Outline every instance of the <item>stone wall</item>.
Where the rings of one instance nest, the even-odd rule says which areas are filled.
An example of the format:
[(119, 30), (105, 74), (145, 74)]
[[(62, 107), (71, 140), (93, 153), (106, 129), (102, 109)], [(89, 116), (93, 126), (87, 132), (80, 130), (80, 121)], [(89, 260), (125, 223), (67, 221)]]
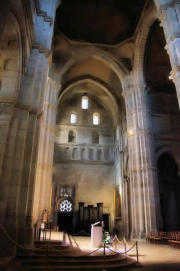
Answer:
[[(54, 164), (54, 172), (53, 183), (56, 184), (66, 185), (70, 185), (75, 187), (74, 210), (76, 213), (78, 210), (78, 202), (84, 202), (86, 206), (89, 205), (95, 205), (99, 202), (103, 202), (103, 213), (110, 214), (110, 230), (113, 231), (114, 209), (114, 173), (112, 165), (104, 165), (100, 161), (98, 165), (97, 161), (95, 164), (76, 163), (72, 164), (73, 163)], [(76, 227), (78, 223), (78, 218), (77, 214), (74, 214), (74, 221)], [(56, 215), (55, 210), (54, 211), (54, 216)], [(53, 220), (56, 221), (56, 216)]]

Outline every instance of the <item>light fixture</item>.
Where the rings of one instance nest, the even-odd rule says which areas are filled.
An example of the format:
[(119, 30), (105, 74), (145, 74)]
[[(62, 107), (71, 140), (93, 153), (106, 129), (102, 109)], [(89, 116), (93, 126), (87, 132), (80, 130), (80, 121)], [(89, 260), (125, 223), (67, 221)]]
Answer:
[(131, 136), (135, 135), (134, 134), (134, 133), (133, 129), (129, 129), (128, 131), (128, 135)]

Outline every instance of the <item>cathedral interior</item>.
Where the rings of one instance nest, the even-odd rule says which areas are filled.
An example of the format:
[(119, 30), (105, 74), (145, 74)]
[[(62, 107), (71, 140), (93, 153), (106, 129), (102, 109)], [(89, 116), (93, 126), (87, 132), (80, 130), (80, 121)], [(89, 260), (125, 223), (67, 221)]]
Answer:
[(46, 219), (53, 230), (69, 232), (73, 234), (89, 234), (92, 222), (103, 221), (105, 230), (127, 240), (144, 240), (152, 232), (180, 232), (180, 4), (178, 0), (50, 0), (0, 0), (0, 256), (17, 256), (20, 247), (32, 247), (38, 226)]

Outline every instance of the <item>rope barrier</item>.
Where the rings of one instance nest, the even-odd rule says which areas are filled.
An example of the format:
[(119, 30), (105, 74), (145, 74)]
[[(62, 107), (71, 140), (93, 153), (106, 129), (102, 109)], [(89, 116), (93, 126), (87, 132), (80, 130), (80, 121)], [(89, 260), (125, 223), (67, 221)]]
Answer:
[(120, 253), (122, 254), (126, 254), (133, 249), (136, 245), (136, 243), (132, 245), (132, 247), (125, 252)]
[[(71, 236), (78, 249), (80, 250), (80, 248), (74, 236), (72, 234)], [(69, 235), (69, 234), (68, 233), (68, 235)]]
[(83, 255), (84, 257), (88, 256), (101, 249), (103, 247), (99, 247), (101, 248), (98, 248), (94, 250), (87, 254)]
[(120, 252), (116, 251), (115, 251), (112, 249), (108, 247), (106, 247), (107, 249), (114, 253), (114, 255), (120, 254)]
[(9, 241), (18, 247), (22, 249), (32, 250), (32, 249), (25, 247), (19, 244), (14, 240), (13, 240), (7, 231), (5, 230), (3, 225), (1, 224), (0, 223), (0, 228), (1, 230), (5, 235)]

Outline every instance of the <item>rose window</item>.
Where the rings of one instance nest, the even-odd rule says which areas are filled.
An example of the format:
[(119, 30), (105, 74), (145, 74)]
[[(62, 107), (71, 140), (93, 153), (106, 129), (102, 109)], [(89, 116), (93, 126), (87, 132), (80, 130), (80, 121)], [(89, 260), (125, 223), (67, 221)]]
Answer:
[(72, 203), (68, 200), (63, 200), (60, 204), (60, 212), (71, 212), (72, 210)]

